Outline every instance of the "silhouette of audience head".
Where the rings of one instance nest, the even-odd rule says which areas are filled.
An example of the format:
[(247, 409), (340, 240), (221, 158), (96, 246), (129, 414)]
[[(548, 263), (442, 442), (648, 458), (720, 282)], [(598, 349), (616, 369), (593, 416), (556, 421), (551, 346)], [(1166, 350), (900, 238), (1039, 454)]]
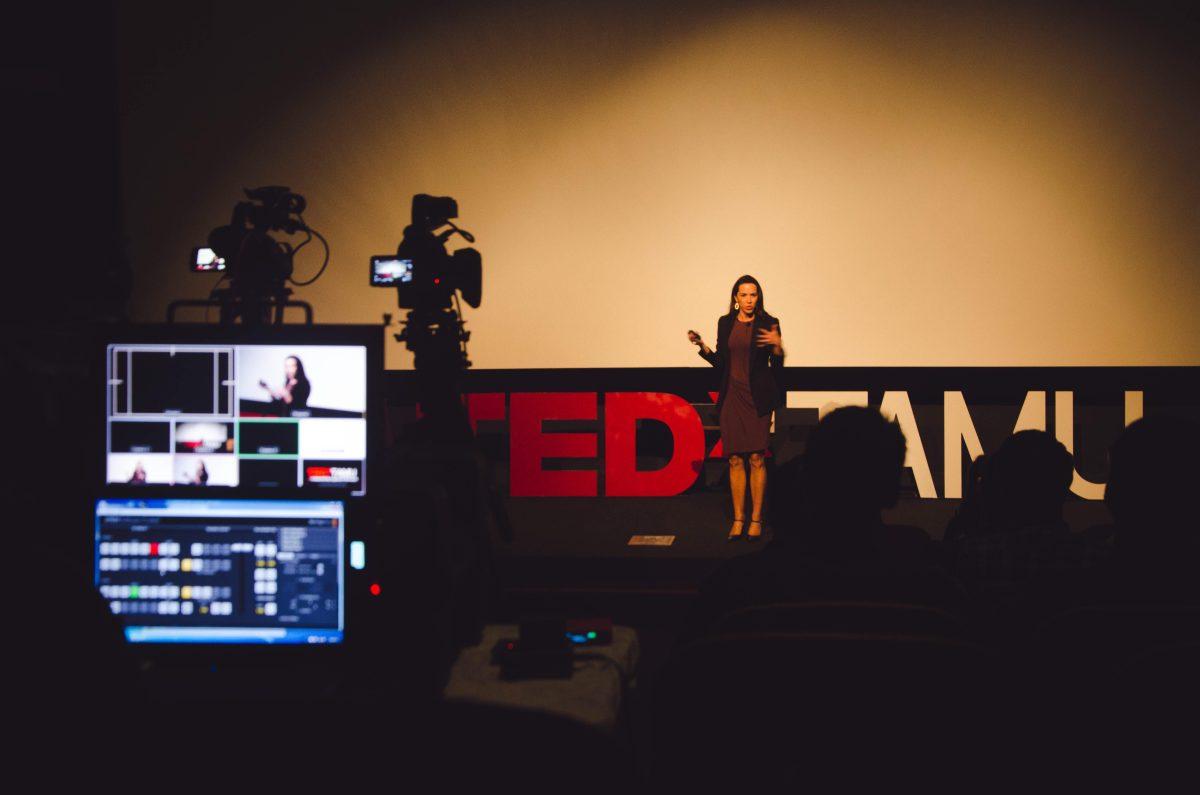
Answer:
[(810, 520), (841, 525), (878, 524), (880, 510), (895, 505), (898, 498), (900, 477), (906, 453), (906, 441), (897, 423), (886, 421), (877, 409), (849, 406), (837, 409), (826, 416), (809, 435), (801, 475), (801, 490), (804, 496), (804, 512)]
[(986, 459), (981, 485), (987, 524), (992, 531), (1002, 532), (1037, 525), (1062, 522), (1062, 507), (1068, 495), (1073, 475), (1073, 460), (1066, 448), (1049, 433), (1039, 430), (1022, 430), (1008, 437), (994, 453)]
[(1152, 415), (1136, 421), (1127, 427), (1110, 449), (1110, 473), (1104, 500), (1117, 525), (1116, 545), (1122, 554), (1141, 553), (1170, 555), (1180, 552), (1196, 552), (1200, 547), (1197, 537), (1193, 489), (1200, 483), (1200, 460), (1196, 452), (1200, 447), (1200, 425), (1189, 419), (1167, 415)]

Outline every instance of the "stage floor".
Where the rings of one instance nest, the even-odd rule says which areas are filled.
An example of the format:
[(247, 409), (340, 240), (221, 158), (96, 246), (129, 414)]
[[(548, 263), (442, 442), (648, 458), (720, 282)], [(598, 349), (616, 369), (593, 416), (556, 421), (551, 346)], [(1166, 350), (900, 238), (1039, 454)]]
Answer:
[[(715, 491), (691, 493), (670, 498), (511, 498), (506, 504), (514, 531), (513, 543), (497, 542), (495, 550), (503, 584), (507, 587), (628, 589), (658, 591), (692, 590), (705, 575), (727, 558), (761, 549), (763, 543), (725, 542), (732, 513), (727, 493)], [(884, 514), (886, 522), (924, 528), (931, 538), (939, 541), (959, 501), (906, 498)], [(1076, 533), (1111, 521), (1103, 503), (1071, 499), (1065, 506), (1065, 518)], [(670, 547), (627, 545), (633, 534), (676, 536)]]

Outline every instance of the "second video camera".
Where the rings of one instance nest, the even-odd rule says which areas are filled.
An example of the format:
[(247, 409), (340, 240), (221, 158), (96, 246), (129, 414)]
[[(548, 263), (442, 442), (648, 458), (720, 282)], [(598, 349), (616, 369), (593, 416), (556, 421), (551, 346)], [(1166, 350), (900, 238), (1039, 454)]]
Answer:
[[(430, 310), (449, 307), (455, 291), (460, 292), (464, 301), (472, 307), (478, 307), (481, 302), (482, 263), (480, 253), (472, 248), (463, 248), (450, 253), (445, 248), (447, 240), (456, 232), (469, 242), (475, 242), (470, 233), (455, 226), (450, 220), (458, 216), (457, 202), (452, 198), (418, 194), (412, 200), (412, 219), (395, 254), (372, 256), (370, 282), (373, 287), (396, 287), (400, 308)], [(450, 228), (435, 235), (435, 230), (445, 226)]]

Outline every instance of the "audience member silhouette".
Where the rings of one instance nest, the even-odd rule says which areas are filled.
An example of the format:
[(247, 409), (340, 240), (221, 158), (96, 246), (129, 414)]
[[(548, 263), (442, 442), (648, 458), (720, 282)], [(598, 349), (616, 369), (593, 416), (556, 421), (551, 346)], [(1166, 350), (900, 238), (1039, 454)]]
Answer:
[(938, 568), (913, 555), (898, 553), (891, 529), (881, 521), (881, 510), (895, 504), (907, 446), (897, 423), (886, 421), (877, 410), (863, 407), (843, 407), (828, 414), (810, 434), (798, 482), (788, 483), (777, 477), (777, 489), (799, 489), (801, 495), (790, 510), (777, 515), (776, 537), (762, 551), (728, 560), (701, 584), (698, 600), (681, 636), (685, 640), (702, 634), (725, 612), (749, 605), (816, 600), (904, 602), (958, 610), (965, 598), (960, 587)]
[(1177, 603), (1200, 604), (1200, 579), (1196, 573), (1200, 557), (1200, 522), (1197, 518), (1194, 488), (1200, 481), (1200, 424), (1185, 418), (1159, 414), (1141, 419), (1128, 426), (1110, 450), (1110, 473), (1104, 500), (1116, 524), (1113, 560), (1100, 569), (1085, 600), (1125, 603)]
[(1072, 532), (1063, 518), (1063, 506), (1068, 496), (1074, 467), (1071, 454), (1050, 434), (1040, 430), (1024, 430), (1010, 436), (977, 467), (978, 482), (971, 497), (972, 505), (961, 511), (952, 523), (957, 539), (945, 541), (944, 557), (951, 573), (967, 588), (984, 632), (997, 637), (1027, 631), (1038, 619), (1071, 605), (1080, 586), (1079, 573), (1101, 561), (1108, 549)]
[(1010, 590), (1018, 584), (1074, 572), (1095, 564), (1105, 551), (1071, 531), (1062, 516), (1073, 475), (1073, 460), (1066, 448), (1051, 435), (1041, 430), (1025, 430), (1008, 437), (994, 454), (987, 459), (981, 471), (975, 523), (963, 522), (964, 537), (951, 543), (951, 572), (973, 592)]

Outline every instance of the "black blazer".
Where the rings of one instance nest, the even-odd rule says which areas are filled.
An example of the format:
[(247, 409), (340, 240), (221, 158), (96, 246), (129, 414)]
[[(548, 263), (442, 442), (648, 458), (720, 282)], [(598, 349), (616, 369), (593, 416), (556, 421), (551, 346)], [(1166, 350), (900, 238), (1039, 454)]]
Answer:
[[(776, 370), (783, 367), (783, 357), (775, 355), (771, 347), (758, 347), (757, 340), (759, 330), (770, 330), (773, 324), (779, 324), (778, 319), (759, 311), (755, 316), (751, 330), (751, 341), (752, 347), (749, 366), (749, 379), (753, 401), (760, 417), (783, 404), (775, 375)], [(736, 312), (719, 317), (716, 350), (706, 355), (701, 348), (698, 354), (712, 365), (722, 370), (720, 388), (717, 404), (718, 412), (728, 391), (730, 379), (727, 342), (737, 316)]]

